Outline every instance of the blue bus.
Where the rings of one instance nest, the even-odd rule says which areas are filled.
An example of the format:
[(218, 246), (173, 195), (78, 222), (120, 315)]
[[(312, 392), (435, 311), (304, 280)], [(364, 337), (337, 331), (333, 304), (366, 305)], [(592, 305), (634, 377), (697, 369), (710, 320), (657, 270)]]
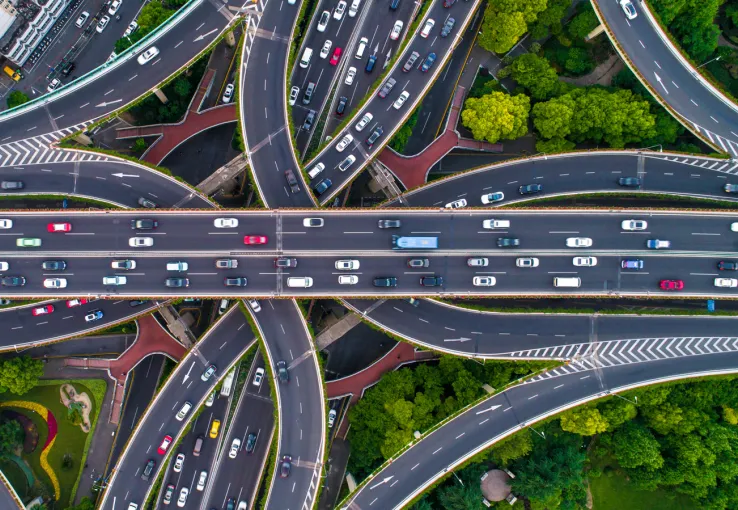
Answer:
[(438, 237), (432, 237), (404, 236), (392, 235), (392, 248), (397, 250), (406, 249), (438, 249)]

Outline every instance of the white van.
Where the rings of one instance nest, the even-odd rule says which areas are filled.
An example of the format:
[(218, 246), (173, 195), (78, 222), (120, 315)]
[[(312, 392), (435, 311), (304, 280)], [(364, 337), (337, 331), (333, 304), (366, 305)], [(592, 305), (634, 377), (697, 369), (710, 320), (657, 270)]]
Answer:
[(325, 169), (325, 166), (322, 162), (317, 164), (309, 171), (308, 170), (308, 174), (311, 179), (316, 179), (314, 178), (318, 175)]
[(180, 272), (187, 271), (188, 269), (188, 262), (179, 261), (177, 262), (171, 262), (167, 263), (166, 267), (167, 271), (176, 271)]
[(369, 41), (366, 37), (362, 37), (360, 40), (355, 56), (356, 59), (362, 59), (366, 47)]
[(579, 288), (581, 285), (581, 279), (577, 277), (555, 277), (553, 283), (555, 287), (574, 288)]
[(349, 8), (349, 9), (348, 13), (350, 17), (355, 17), (358, 12), (361, 0), (353, 0)]
[(185, 401), (185, 402), (179, 411), (176, 416), (177, 421), (182, 421), (192, 408), (192, 403), (188, 401)]
[(306, 47), (304, 50), (299, 64), (301, 68), (308, 68), (310, 64), (313, 52), (312, 48)]
[(509, 220), (503, 220), (489, 219), (487, 220), (483, 220), (483, 228), (488, 229), (505, 229), (510, 228), (511, 224)]
[(297, 288), (310, 288), (313, 284), (313, 279), (310, 277), (289, 277), (287, 281), (288, 287)]

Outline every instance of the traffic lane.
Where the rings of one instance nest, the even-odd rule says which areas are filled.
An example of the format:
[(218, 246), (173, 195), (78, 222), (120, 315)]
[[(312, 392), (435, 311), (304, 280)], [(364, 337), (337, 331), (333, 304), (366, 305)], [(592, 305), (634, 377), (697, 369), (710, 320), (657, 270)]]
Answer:
[[(196, 358), (189, 356), (183, 361), (189, 368), (176, 372), (162, 389), (156, 401), (149, 410), (149, 414), (142, 421), (119, 461), (101, 506), (102, 510), (117, 508), (116, 504), (118, 500), (126, 504), (133, 502), (141, 504), (152, 483), (157, 477), (163, 457), (155, 451), (165, 435), (170, 434), (175, 440), (187, 421), (176, 421), (174, 409), (179, 408), (184, 401), (190, 401), (196, 406), (203, 401), (215, 385), (217, 377), (212, 377), (206, 382), (201, 381), (200, 376), (208, 364), (214, 364), (222, 370), (234, 361), (251, 341), (249, 329), (243, 315), (234, 308), (221, 319), (198, 343)], [(141, 480), (141, 472), (149, 459), (154, 459), (157, 463), (148, 481)], [(215, 376), (220, 376), (222, 372), (218, 371)]]
[(2, 503), (3, 508), (10, 509), (20, 509), (21, 507), (16, 499), (9, 489), (9, 484), (5, 484), (5, 478), (3, 475), (3, 479), (0, 482), (0, 502), (5, 501), (5, 503)]
[(91, 335), (86, 337), (72, 339), (64, 342), (60, 342), (24, 349), (23, 354), (39, 359), (73, 356), (98, 356), (117, 357), (121, 354), (135, 341), (136, 336), (135, 332), (130, 334), (105, 334), (98, 336)]
[(736, 317), (690, 316), (624, 316), (598, 315), (597, 320), (597, 337), (598, 341), (619, 340), (625, 338), (694, 337), (700, 337), (708, 335), (712, 337), (724, 337), (735, 336), (736, 326)]

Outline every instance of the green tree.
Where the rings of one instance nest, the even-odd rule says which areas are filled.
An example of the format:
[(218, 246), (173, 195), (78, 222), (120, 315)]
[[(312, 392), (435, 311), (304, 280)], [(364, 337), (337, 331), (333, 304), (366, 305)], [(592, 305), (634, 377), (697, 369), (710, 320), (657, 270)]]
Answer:
[(21, 445), (24, 439), (24, 433), (20, 424), (14, 420), (7, 420), (0, 424), (0, 457), (5, 457), (14, 453), (17, 448)]
[(489, 51), (497, 53), (505, 53), (511, 49), (519, 39), (527, 30), (527, 25), (524, 16), (521, 12), (504, 13), (500, 13), (492, 9), (491, 2), (486, 9), (484, 18), (481, 27), (481, 32), (477, 39), (477, 43), (483, 48)]
[(568, 152), (574, 149), (575, 145), (574, 143), (560, 137), (555, 137), (548, 140), (538, 140), (536, 143), (536, 151), (549, 154), (560, 152)]
[(631, 421), (625, 424), (614, 432), (612, 438), (612, 445), (613, 453), (620, 466), (627, 468), (637, 468), (642, 467), (647, 469), (654, 470), (661, 468), (664, 464), (664, 460), (661, 454), (659, 443), (648, 428), (636, 422)]
[(528, 129), (527, 123), (530, 110), (530, 100), (528, 96), (522, 94), (515, 96), (510, 96), (499, 92), (496, 92), (478, 99), (471, 98), (466, 101), (461, 117), (464, 126), (470, 129), (475, 139), (488, 141), (493, 144), (502, 139), (513, 140), (525, 135)]
[(142, 32), (146, 34), (158, 27), (176, 12), (175, 10), (167, 9), (161, 1), (153, 1), (146, 4), (141, 10), (137, 19), (139, 26), (138, 32)]
[(527, 428), (493, 445), (490, 451), (490, 457), (498, 464), (505, 466), (511, 461), (526, 456), (531, 452), (533, 445), (531, 435)]
[(566, 412), (562, 415), (560, 419), (561, 428), (566, 431), (585, 436), (590, 436), (607, 431), (609, 426), (607, 421), (596, 407), (585, 407)]
[(133, 147), (133, 151), (138, 152), (136, 153), (141, 153), (145, 151), (147, 147), (147, 145), (146, 141), (142, 138), (137, 138), (134, 142)]
[(484, 508), (482, 504), (482, 495), (479, 483), (469, 483), (462, 485), (458, 483), (440, 488), (438, 498), (444, 510), (471, 510)]
[(612, 398), (598, 405), (598, 408), (602, 416), (609, 423), (608, 430), (611, 431), (623, 424), (635, 418), (638, 413), (636, 406), (629, 401), (618, 398)]
[(174, 90), (177, 95), (183, 98), (188, 97), (192, 89), (190, 82), (184, 77), (178, 77), (174, 82)]
[(18, 395), (22, 395), (37, 385), (39, 379), (43, 374), (44, 369), (42, 360), (35, 360), (28, 356), (23, 356), (5, 360), (0, 364), (0, 394), (8, 391)]
[(589, 72), (595, 67), (595, 63), (588, 50), (583, 48), (574, 47), (569, 49), (564, 67), (567, 70), (576, 75), (585, 74)]
[(535, 23), (531, 28), (531, 37), (534, 39), (542, 39), (551, 34), (558, 35), (562, 30), (562, 25), (561, 21), (571, 4), (571, 0), (548, 0), (546, 9), (539, 14)]
[(7, 100), (7, 105), (9, 109), (23, 104), (31, 100), (28, 95), (18, 90), (14, 90), (8, 95)]
[(530, 93), (532, 98), (539, 100), (547, 99), (560, 94), (566, 91), (567, 86), (564, 82), (560, 82), (556, 71), (550, 64), (547, 59), (543, 58), (531, 53), (526, 53), (516, 58), (509, 67), (511, 77), (520, 85), (526, 88)]
[(587, 3), (588, 9), (574, 17), (567, 26), (567, 31), (572, 38), (576, 40), (582, 40), (593, 30), (599, 25), (599, 20), (590, 4)]

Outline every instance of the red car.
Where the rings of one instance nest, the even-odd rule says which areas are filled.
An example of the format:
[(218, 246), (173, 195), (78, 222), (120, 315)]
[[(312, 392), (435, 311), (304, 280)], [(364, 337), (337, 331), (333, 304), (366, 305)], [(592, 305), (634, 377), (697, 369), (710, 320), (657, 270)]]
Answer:
[(72, 229), (71, 223), (48, 223), (47, 228), (48, 232), (70, 232)]
[(660, 283), (660, 288), (663, 290), (683, 290), (684, 286), (684, 282), (681, 280), (662, 280)]
[(33, 309), (32, 311), (32, 315), (35, 316), (50, 314), (54, 311), (54, 306), (52, 305), (47, 305), (39, 307)]
[(253, 235), (248, 235), (244, 237), (244, 244), (249, 245), (260, 245), (267, 244), (268, 240), (267, 236)]
[(171, 436), (170, 435), (166, 435), (163, 439), (156, 452), (162, 455), (165, 454), (171, 444), (173, 440)]
[(336, 66), (339, 60), (342, 53), (342, 49), (340, 47), (336, 47), (331, 58), (329, 62), (330, 62), (331, 65)]
[(92, 301), (92, 300), (85, 298), (79, 298), (77, 299), (73, 299), (66, 302), (67, 307), (70, 308), (82, 305)]

